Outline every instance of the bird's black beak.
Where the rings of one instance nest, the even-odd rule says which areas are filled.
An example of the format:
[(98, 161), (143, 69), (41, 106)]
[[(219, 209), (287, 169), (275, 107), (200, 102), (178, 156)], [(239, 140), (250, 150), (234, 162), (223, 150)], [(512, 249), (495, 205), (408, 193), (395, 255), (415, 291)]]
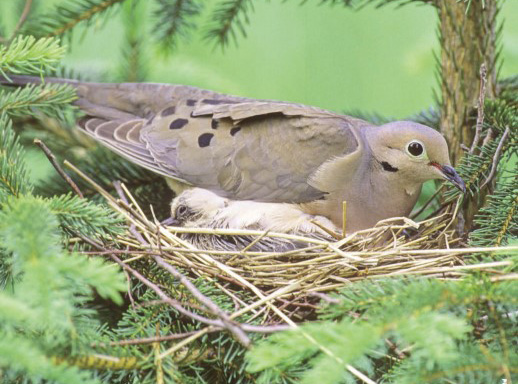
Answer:
[(464, 193), (466, 192), (466, 188), (464, 180), (461, 178), (454, 168), (448, 165), (444, 165), (439, 167), (445, 178), (449, 181), (456, 187)]

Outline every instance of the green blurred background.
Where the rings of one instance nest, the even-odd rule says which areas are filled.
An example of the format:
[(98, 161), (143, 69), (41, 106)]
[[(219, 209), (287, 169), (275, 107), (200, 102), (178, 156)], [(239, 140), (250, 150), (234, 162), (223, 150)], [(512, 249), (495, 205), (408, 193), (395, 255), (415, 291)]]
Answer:
[[(240, 37), (224, 51), (203, 39), (203, 32), (210, 20), (198, 24), (198, 32), (192, 35), (188, 41), (182, 41), (169, 57), (159, 52), (155, 45), (149, 44), (146, 55), (149, 66), (147, 80), (193, 85), (236, 95), (298, 102), (338, 111), (362, 110), (402, 119), (433, 104), (433, 88), (437, 88), (434, 53), (439, 51), (437, 41), (437, 15), (432, 6), (410, 4), (400, 8), (389, 6), (379, 9), (369, 6), (356, 12), (338, 5), (332, 6), (311, 0), (301, 6), (300, 1), (255, 1), (246, 38)], [(71, 51), (66, 60), (66, 66), (82, 71), (114, 75), (121, 61), (120, 54), (124, 33), (120, 13), (104, 22), (100, 22), (85, 35), (80, 29), (75, 31)], [(518, 73), (518, 0), (503, 1), (499, 20), (504, 23), (502, 42), (503, 66), (501, 72), (503, 77)], [(0, 7), (7, 25), (16, 23), (12, 10), (14, 1), (2, 0)], [(147, 28), (152, 28), (153, 20), (149, 20), (155, 5), (153, 1), (139, 1), (139, 12), (147, 16)], [(205, 14), (210, 16), (215, 1), (208, 1)], [(44, 9), (61, 0), (44, 0)], [(151, 39), (150, 33), (143, 32), (144, 40)]]
[[(380, 114), (388, 117), (403, 118), (430, 107), (434, 101), (433, 90), (437, 88), (435, 56), (438, 52), (436, 11), (431, 6), (410, 4), (400, 8), (389, 6), (377, 10), (372, 5), (356, 11), (338, 5), (332, 6), (309, 0), (302, 6), (300, 1), (255, 1), (246, 37), (239, 36), (236, 43), (223, 49), (204, 39), (215, 1), (207, 1), (204, 21), (199, 22), (197, 30), (186, 40), (182, 40), (168, 56), (153, 43), (150, 29), (155, 26), (152, 14), (156, 6), (155, 1), (141, 0), (137, 2), (139, 18), (135, 26), (146, 43), (143, 55), (147, 64), (147, 81), (187, 84), (247, 97), (299, 102), (340, 112), (357, 111)], [(86, 32), (80, 28), (74, 30), (69, 53), (65, 61), (66, 66), (96, 78), (116, 80), (123, 61), (121, 54), (125, 33), (120, 11), (100, 20)], [(518, 74), (518, 0), (506, 0), (502, 4), (499, 17), (504, 26), (501, 38), (502, 60), (501, 77)], [(30, 151), (33, 178), (39, 179), (52, 171), (40, 151)], [(15, 0), (0, 0), (0, 15), (8, 30), (14, 26), (17, 20)], [(39, 0), (41, 12), (64, 0)], [(426, 190), (433, 190), (433, 186), (427, 186)]]

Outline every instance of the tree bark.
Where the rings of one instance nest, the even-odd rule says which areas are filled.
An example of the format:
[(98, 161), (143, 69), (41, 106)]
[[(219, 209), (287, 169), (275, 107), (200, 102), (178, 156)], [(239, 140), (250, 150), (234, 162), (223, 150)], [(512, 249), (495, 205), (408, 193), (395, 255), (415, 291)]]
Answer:
[[(436, 0), (440, 23), (439, 28), (439, 35), (441, 47), (440, 64), (441, 92), (441, 108), (440, 129), (448, 142), (452, 164), (458, 164), (464, 152), (463, 146), (470, 148), (472, 144), (475, 133), (477, 99), (479, 95), (480, 79), (480, 66), (485, 63), (487, 70), (486, 98), (494, 98), (496, 93), (497, 29), (496, 17), (498, 12), (497, 0), (472, 0), (470, 5), (466, 2), (455, 0)], [(463, 209), (464, 225), (464, 230), (470, 230), (475, 213), (484, 203), (486, 192), (471, 198), (466, 197)]]
[(468, 8), (467, 3), (456, 0), (437, 0), (440, 26), (441, 61), (440, 65), (441, 81), (441, 115), (440, 128), (448, 142), (453, 163), (457, 164), (463, 153), (461, 143), (470, 148), (474, 135), (474, 119), (479, 91), (479, 71), (482, 63), (486, 63), (487, 69), (487, 80), (486, 97), (495, 97), (496, 73), (496, 21), (497, 9), (496, 0), (473, 0)]

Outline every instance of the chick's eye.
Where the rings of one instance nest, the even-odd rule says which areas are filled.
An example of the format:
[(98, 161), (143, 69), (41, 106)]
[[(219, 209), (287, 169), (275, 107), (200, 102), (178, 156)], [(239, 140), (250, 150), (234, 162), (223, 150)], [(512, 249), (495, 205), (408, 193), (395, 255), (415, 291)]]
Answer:
[(176, 211), (176, 216), (180, 216), (186, 213), (187, 209), (187, 207), (183, 205), (182, 205), (178, 206), (178, 207)]
[(412, 141), (414, 142), (410, 142), (407, 147), (408, 153), (409, 153), (413, 156), (417, 157), (422, 155), (424, 151), (423, 145), (420, 143), (416, 141)]

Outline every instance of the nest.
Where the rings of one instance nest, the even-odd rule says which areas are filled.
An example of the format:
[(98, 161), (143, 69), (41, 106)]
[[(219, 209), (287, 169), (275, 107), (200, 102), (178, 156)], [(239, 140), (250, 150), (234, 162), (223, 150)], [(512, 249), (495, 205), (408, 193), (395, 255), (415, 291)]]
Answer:
[[(406, 275), (418, 275), (446, 279), (460, 279), (476, 268), (494, 273), (493, 280), (506, 279), (503, 269), (509, 264), (505, 261), (467, 265), (463, 260), (463, 255), (491, 251), (495, 249), (459, 248), (460, 239), (455, 237), (454, 224), (455, 206), (450, 204), (441, 215), (417, 223), (407, 218), (395, 218), (379, 222), (375, 227), (341, 238), (340, 234), (332, 234), (327, 238), (260, 231), (213, 228), (181, 228), (164, 226), (153, 217), (147, 217), (130, 192), (122, 185), (120, 198), (115, 198), (72, 165), (68, 165), (103, 196), (112, 207), (126, 217), (131, 226), (130, 232), (117, 239), (116, 243), (126, 247), (123, 253), (130, 255), (122, 263), (127, 266), (133, 265), (139, 260), (158, 256), (171, 266), (179, 268), (189, 277), (203, 277), (211, 281), (235, 302), (237, 311), (230, 317), (234, 318), (248, 311), (262, 312), (262, 324), (294, 323), (311, 317), (319, 300), (327, 297), (326, 293), (363, 279), (375, 279)], [(290, 244), (292, 249), (284, 251), (265, 250), (268, 244)], [(219, 245), (214, 250), (211, 244)]]

